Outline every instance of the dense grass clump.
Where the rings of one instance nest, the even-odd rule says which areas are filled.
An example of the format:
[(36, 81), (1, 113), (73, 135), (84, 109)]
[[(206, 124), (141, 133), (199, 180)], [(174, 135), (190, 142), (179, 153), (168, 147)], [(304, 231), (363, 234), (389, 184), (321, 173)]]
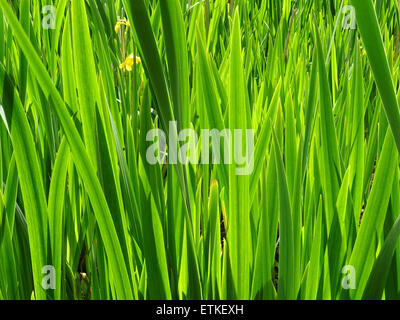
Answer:
[[(297, 0), (72, 0), (0, 0), (0, 299), (400, 299), (400, 180), (399, 161), (400, 141), (399, 76), (400, 27), (399, 2), (392, 0), (333, 0), (319, 1)], [(204, 132), (226, 134), (219, 142)]]

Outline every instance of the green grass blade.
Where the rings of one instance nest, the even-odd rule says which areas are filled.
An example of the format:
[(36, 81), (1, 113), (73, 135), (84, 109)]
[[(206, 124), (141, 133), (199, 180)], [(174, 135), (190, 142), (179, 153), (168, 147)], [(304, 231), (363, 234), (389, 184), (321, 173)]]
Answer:
[(71, 1), (71, 18), (73, 45), (75, 69), (75, 74), (80, 105), (80, 111), (82, 122), (84, 137), (84, 141), (93, 165), (96, 169), (96, 154), (95, 109), (96, 98), (99, 97), (99, 91), (96, 79), (96, 75), (95, 62), (93, 56), (93, 51), (90, 39), (90, 34), (84, 0)]
[(381, 154), (378, 163), (371, 192), (369, 196), (359, 232), (357, 236), (350, 260), (349, 265), (354, 266), (359, 281), (355, 295), (356, 298), (360, 299), (371, 271), (368, 264), (366, 262), (369, 255), (374, 255), (373, 241), (370, 238), (375, 236), (378, 222), (384, 220), (390, 196), (385, 187), (387, 184), (392, 185), (395, 170), (398, 164), (396, 150), (396, 146), (391, 132), (388, 129)]
[(278, 141), (275, 134), (273, 134), (273, 150), (276, 163), (276, 167), (278, 180), (279, 208), (279, 266), (278, 289), (278, 299), (286, 299), (290, 300), (296, 298), (296, 293), (294, 289), (295, 273), (294, 253), (292, 212), (289, 195), (287, 181)]
[(63, 232), (64, 221), (63, 217), (64, 211), (63, 207), (65, 195), (65, 190), (67, 174), (69, 155), (69, 148), (66, 140), (64, 139), (61, 143), (53, 170), (48, 199), (49, 227), (50, 235), (50, 240), (52, 255), (52, 262), (56, 272), (56, 284), (54, 298), (57, 299), (61, 299), (62, 256), (63, 240), (64, 239)]
[(367, 284), (363, 293), (362, 299), (369, 300), (377, 300), (381, 299), (383, 293), (384, 287), (386, 283), (392, 260), (393, 254), (399, 239), (400, 235), (400, 218), (398, 218), (393, 226), (386, 239), (384, 243), (377, 259), (374, 264), (373, 268), (370, 274)]
[(396, 96), (393, 79), (389, 67), (388, 59), (386, 55), (381, 33), (376, 13), (373, 4), (371, 0), (352, 0), (351, 3), (354, 7), (356, 11), (357, 23), (370, 63), (374, 76), (386, 113), (399, 153), (400, 153), (400, 112), (398, 102)]
[[(249, 236), (250, 232), (249, 183), (249, 171), (242, 174), (237, 172), (242, 169), (236, 162), (245, 152), (247, 156), (249, 148), (247, 137), (246, 109), (245, 85), (244, 84), (241, 50), (241, 33), (239, 16), (239, 12), (236, 11), (233, 23), (232, 32), (230, 64), (230, 88), (229, 111), (229, 127), (234, 138), (232, 144), (232, 163), (229, 167), (229, 202), (228, 219), (229, 223), (228, 240), (230, 244), (230, 252), (231, 264), (237, 298), (242, 299), (248, 299), (250, 292), (250, 263), (252, 255)], [(236, 143), (239, 137), (235, 134), (236, 130), (241, 134), (242, 145)], [(246, 168), (249, 163), (249, 158), (245, 160), (244, 167)]]

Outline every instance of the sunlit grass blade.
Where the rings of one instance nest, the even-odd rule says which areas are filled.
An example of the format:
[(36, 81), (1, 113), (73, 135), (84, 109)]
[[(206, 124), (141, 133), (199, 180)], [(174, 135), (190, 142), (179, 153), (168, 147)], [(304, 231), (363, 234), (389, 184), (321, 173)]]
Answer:
[(64, 139), (60, 145), (52, 176), (48, 200), (49, 226), (50, 240), (52, 255), (52, 261), (56, 271), (55, 293), (54, 296), (55, 299), (61, 299), (61, 294), (62, 258), (64, 234), (63, 230), (64, 225), (63, 221), (64, 209), (65, 189), (69, 157), (69, 148), (66, 140)]
[[(229, 165), (229, 197), (228, 218), (229, 224), (228, 239), (231, 249), (230, 254), (232, 271), (237, 298), (242, 299), (248, 299), (250, 292), (250, 268), (252, 256), (252, 250), (249, 236), (250, 232), (249, 183), (249, 178), (250, 168), (249, 164), (250, 156), (247, 152), (253, 152), (249, 145), (246, 116), (248, 110), (244, 83), (240, 41), (241, 35), (239, 13), (236, 9), (232, 30), (230, 64), (230, 70), (229, 127), (233, 135), (231, 158), (232, 164)], [(244, 163), (235, 163), (242, 158), (245, 153)]]
[(398, 165), (395, 142), (390, 130), (388, 130), (386, 136), (382, 151), (378, 161), (377, 167), (371, 192), (369, 196), (359, 232), (357, 236), (349, 263), (354, 267), (358, 275), (359, 282), (354, 297), (360, 299), (373, 266), (366, 262), (369, 255), (375, 255), (372, 238), (376, 236), (378, 221), (383, 221), (386, 214), (390, 196), (385, 187), (387, 185), (392, 185), (394, 173)]
[(296, 298), (296, 293), (293, 285), (295, 277), (293, 226), (292, 211), (289, 196), (286, 174), (284, 168), (278, 141), (275, 134), (273, 134), (273, 151), (275, 159), (278, 182), (279, 206), (279, 252), (280, 256), (279, 260), (278, 291), (278, 298), (291, 300)]
[[(46, 237), (47, 231), (47, 204), (39, 161), (35, 150), (33, 137), (24, 111), (20, 100), (16, 90), (1, 93), (2, 99), (5, 103), (4, 107), (12, 113), (7, 120), (11, 125), (11, 138), (15, 152), (15, 156), (20, 182), (21, 190), (24, 198), (26, 218), (27, 218), (32, 258), (33, 276), (35, 287), (36, 299), (46, 299), (46, 294), (41, 285), (42, 277), (42, 268), (47, 265), (48, 261), (47, 254), (47, 241)], [(11, 81), (8, 75), (0, 68), (0, 77), (5, 81)], [(9, 83), (9, 88), (13, 85)], [(6, 94), (10, 97), (5, 98)]]
[(95, 106), (96, 100), (99, 96), (98, 86), (96, 80), (96, 75), (95, 64), (92, 52), (93, 52), (91, 43), (87, 16), (85, 6), (85, 1), (81, 0), (71, 1), (71, 19), (73, 43), (75, 72), (76, 77), (77, 89), (79, 95), (80, 111), (84, 136), (85, 145), (88, 151), (88, 154), (92, 161), (93, 166), (96, 168), (96, 157), (95, 110)]
[(400, 218), (398, 218), (394, 224), (383, 245), (383, 246), (370, 274), (369, 278), (362, 297), (363, 299), (376, 300), (380, 299), (383, 293), (384, 289), (387, 279), (394, 251), (398, 241), (400, 234)]
[(394, 84), (385, 50), (379, 25), (374, 7), (371, 0), (352, 0), (351, 4), (355, 7), (357, 20), (357, 26), (360, 32), (374, 76), (386, 113), (399, 153), (400, 153), (400, 111), (395, 91)]

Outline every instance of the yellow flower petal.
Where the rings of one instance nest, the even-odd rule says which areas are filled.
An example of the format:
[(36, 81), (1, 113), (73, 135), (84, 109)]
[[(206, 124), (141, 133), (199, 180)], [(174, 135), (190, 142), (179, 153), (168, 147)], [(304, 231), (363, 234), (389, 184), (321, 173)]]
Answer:
[(114, 29), (117, 34), (118, 34), (118, 33), (120, 29), (121, 25), (126, 25), (124, 26), (129, 27), (130, 25), (128, 21), (125, 18), (117, 22)]
[(120, 22), (117, 22), (115, 26), (115, 30), (114, 28), (115, 32), (116, 33), (118, 34), (121, 24)]
[(133, 54), (130, 54), (123, 63), (120, 64), (120, 69), (121, 69), (125, 68), (127, 72), (128, 70), (129, 72), (133, 70), (134, 60), (136, 64), (142, 63), (141, 62), (141, 58), (139, 57), (135, 57), (135, 60)]

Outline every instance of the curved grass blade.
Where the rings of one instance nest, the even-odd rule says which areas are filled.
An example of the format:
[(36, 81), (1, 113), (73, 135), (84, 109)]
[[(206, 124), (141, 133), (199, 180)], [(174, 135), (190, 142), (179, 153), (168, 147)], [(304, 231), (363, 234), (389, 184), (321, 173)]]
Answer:
[[(48, 263), (47, 256), (47, 206), (42, 176), (33, 138), (27, 119), (17, 92), (18, 91), (14, 90), (11, 92), (3, 92), (3, 95), (14, 95), (11, 99), (12, 104), (4, 105), (6, 109), (12, 110), (12, 117), (6, 120), (11, 124), (11, 136), (20, 182), (21, 189), (24, 202), (25, 213), (28, 225), (29, 239), (32, 256), (32, 264), (36, 298), (41, 300), (46, 299), (46, 293), (41, 286), (42, 276), (42, 268)], [(7, 75), (3, 74), (2, 78), (6, 81), (11, 81)], [(1, 68), (0, 73), (6, 73)], [(1, 98), (4, 102), (4, 97)]]
[(366, 262), (371, 255), (375, 255), (373, 248), (373, 241), (370, 239), (376, 235), (378, 221), (384, 221), (390, 197), (390, 193), (385, 188), (386, 185), (392, 185), (395, 171), (398, 164), (396, 150), (396, 146), (391, 131), (387, 130), (386, 136), (381, 154), (378, 162), (373, 184), (371, 192), (369, 196), (359, 232), (357, 236), (350, 260), (349, 265), (354, 266), (357, 274), (358, 282), (356, 291), (354, 296), (357, 300), (361, 298), (371, 270)]
[(393, 80), (390, 70), (387, 56), (386, 55), (378, 20), (373, 4), (371, 0), (351, 0), (351, 3), (354, 7), (356, 11), (357, 25), (361, 35), (375, 79), (385, 110), (396, 144), (397, 148), (400, 154), (400, 113)]
[(95, 168), (96, 168), (96, 148), (95, 115), (96, 117), (95, 106), (96, 98), (99, 97), (99, 91), (96, 79), (96, 72), (89, 30), (88, 21), (85, 8), (85, 1), (81, 0), (76, 0), (71, 2), (71, 19), (74, 59), (75, 73), (80, 105), (80, 111), (84, 136), (84, 141), (89, 155)]
[(399, 239), (400, 235), (400, 216), (396, 221), (388, 235), (385, 241), (378, 257), (374, 264), (373, 268), (371, 272), (366, 286), (362, 298), (364, 300), (377, 300), (381, 299), (391, 265), (393, 254)]

